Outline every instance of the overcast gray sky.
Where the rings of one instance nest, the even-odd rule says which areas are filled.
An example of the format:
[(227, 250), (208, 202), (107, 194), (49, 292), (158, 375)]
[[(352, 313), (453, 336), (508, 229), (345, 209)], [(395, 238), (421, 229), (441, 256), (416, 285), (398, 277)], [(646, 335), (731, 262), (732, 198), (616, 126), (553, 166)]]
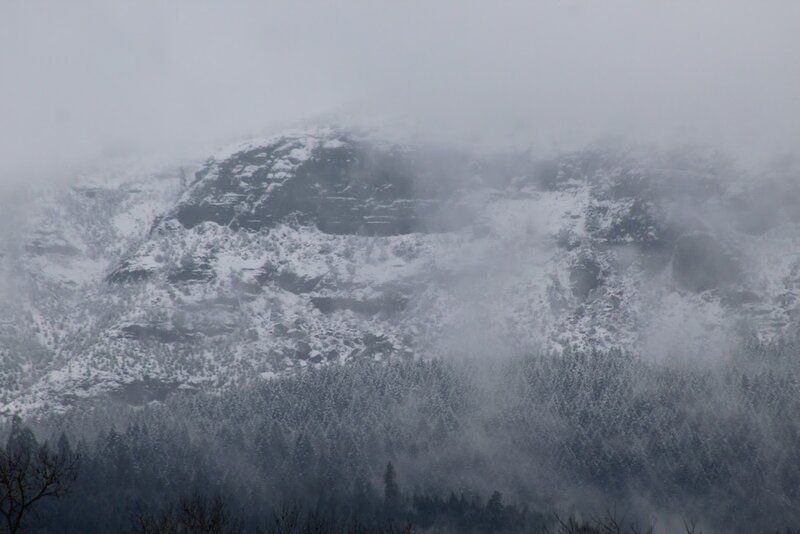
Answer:
[(790, 0), (560, 1), (389, 1), (284, 2), (26, 1), (0, 0), (0, 181), (54, 176), (77, 164), (102, 158), (187, 150), (258, 132), (275, 125), (331, 112), (345, 115), (400, 117), (424, 132), (443, 137), (508, 137), (567, 146), (610, 135), (641, 141), (706, 141), (747, 151), (789, 151), (800, 145), (800, 2)]

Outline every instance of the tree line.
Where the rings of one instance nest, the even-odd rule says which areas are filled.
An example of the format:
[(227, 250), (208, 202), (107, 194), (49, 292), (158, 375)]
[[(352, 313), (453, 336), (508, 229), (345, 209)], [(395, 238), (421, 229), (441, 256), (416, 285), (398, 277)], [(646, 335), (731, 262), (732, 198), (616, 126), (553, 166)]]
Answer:
[[(86, 406), (55, 418), (26, 421), (47, 445), (45, 449), (70, 466), (70, 492), (40, 498), (28, 525), (40, 532), (130, 532), (137, 517), (152, 530), (154, 523), (177, 524), (192, 510), (223, 510), (245, 533), (272, 528), (275, 515), (297, 526), (322, 521), (341, 526), (463, 532), (467, 529), (563, 528), (554, 517), (603, 517), (604, 511), (618, 507), (633, 522), (645, 525), (660, 517), (699, 517), (709, 529), (758, 532), (799, 526), (800, 487), (800, 385), (794, 345), (752, 345), (719, 366), (652, 364), (625, 352), (569, 352), (559, 355), (522, 355), (501, 360), (364, 362), (311, 370), (222, 394), (187, 393), (138, 409), (119, 404)], [(33, 452), (44, 447), (13, 421), (5, 433), (25, 437)]]

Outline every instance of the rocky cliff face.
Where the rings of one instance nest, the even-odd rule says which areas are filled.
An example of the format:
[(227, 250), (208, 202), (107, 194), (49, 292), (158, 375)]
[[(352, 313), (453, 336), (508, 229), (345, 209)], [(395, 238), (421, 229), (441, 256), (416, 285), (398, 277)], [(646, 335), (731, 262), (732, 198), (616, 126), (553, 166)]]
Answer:
[(207, 221), (232, 228), (253, 231), (272, 227), (292, 214), (303, 224), (312, 224), (325, 233), (383, 236), (448, 230), (465, 221), (450, 221), (441, 213), (459, 183), (450, 175), (433, 180), (423, 175), (424, 167), (417, 165), (413, 155), (398, 147), (375, 147), (338, 132), (322, 138), (308, 137), (280, 138), (235, 148), (229, 157), (219, 156), (208, 163), (197, 175), (196, 180), (171, 215), (189, 229)]
[(68, 188), (38, 192), (23, 203), (22, 232), (6, 233), (1, 252), (4, 309), (0, 313), (3, 400), (5, 412), (62, 408), (99, 395), (134, 404), (162, 398), (178, 388), (223, 388), (311, 366), (342, 364), (355, 359), (408, 358), (577, 346), (666, 352), (679, 338), (698, 351), (719, 347), (745, 332), (773, 338), (793, 331), (798, 321), (800, 190), (786, 175), (757, 181), (737, 177), (723, 161), (700, 152), (656, 154), (597, 149), (542, 159), (523, 153), (488, 156), (399, 146), (329, 128), (250, 141), (215, 154), (191, 177), (181, 169), (133, 169), (82, 178)]

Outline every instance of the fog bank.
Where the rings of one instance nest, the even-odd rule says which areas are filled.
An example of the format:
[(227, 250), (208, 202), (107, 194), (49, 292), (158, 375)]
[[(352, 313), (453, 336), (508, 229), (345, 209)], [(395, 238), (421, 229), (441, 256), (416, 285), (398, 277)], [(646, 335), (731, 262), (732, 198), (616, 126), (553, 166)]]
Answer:
[(638, 142), (711, 142), (747, 157), (780, 154), (794, 149), (800, 140), (800, 63), (796, 61), (800, 5), (790, 1), (612, 2), (407, 2), (390, 5), (349, 0), (335, 3), (177, 2), (4, 2), (0, 8), (0, 182), (53, 176), (88, 161), (193, 150), (323, 114), (363, 123), (402, 123), (417, 135), (455, 140), (526, 143), (563, 148), (611, 136)]

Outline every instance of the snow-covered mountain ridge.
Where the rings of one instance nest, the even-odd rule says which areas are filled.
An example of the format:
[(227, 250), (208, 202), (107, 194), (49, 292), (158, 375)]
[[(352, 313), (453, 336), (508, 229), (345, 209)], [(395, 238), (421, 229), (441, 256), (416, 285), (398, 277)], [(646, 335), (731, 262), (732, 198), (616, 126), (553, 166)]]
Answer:
[(795, 331), (800, 279), (800, 188), (787, 172), (757, 180), (738, 175), (720, 158), (702, 151), (640, 152), (599, 148), (542, 159), (525, 152), (489, 156), (395, 144), (326, 128), (249, 141), (217, 153), (190, 175), (185, 168), (141, 169), (82, 178), (69, 187), (38, 190), (26, 203), (16, 231), (4, 232), (0, 258), (3, 306), (0, 316), (3, 409), (6, 413), (64, 409), (83, 399), (104, 396), (135, 404), (161, 398), (178, 388), (225, 388), (310, 366), (343, 364), (356, 359), (408, 358), (512, 350), (618, 347), (662, 355), (672, 349), (713, 350), (745, 333), (768, 339)]

